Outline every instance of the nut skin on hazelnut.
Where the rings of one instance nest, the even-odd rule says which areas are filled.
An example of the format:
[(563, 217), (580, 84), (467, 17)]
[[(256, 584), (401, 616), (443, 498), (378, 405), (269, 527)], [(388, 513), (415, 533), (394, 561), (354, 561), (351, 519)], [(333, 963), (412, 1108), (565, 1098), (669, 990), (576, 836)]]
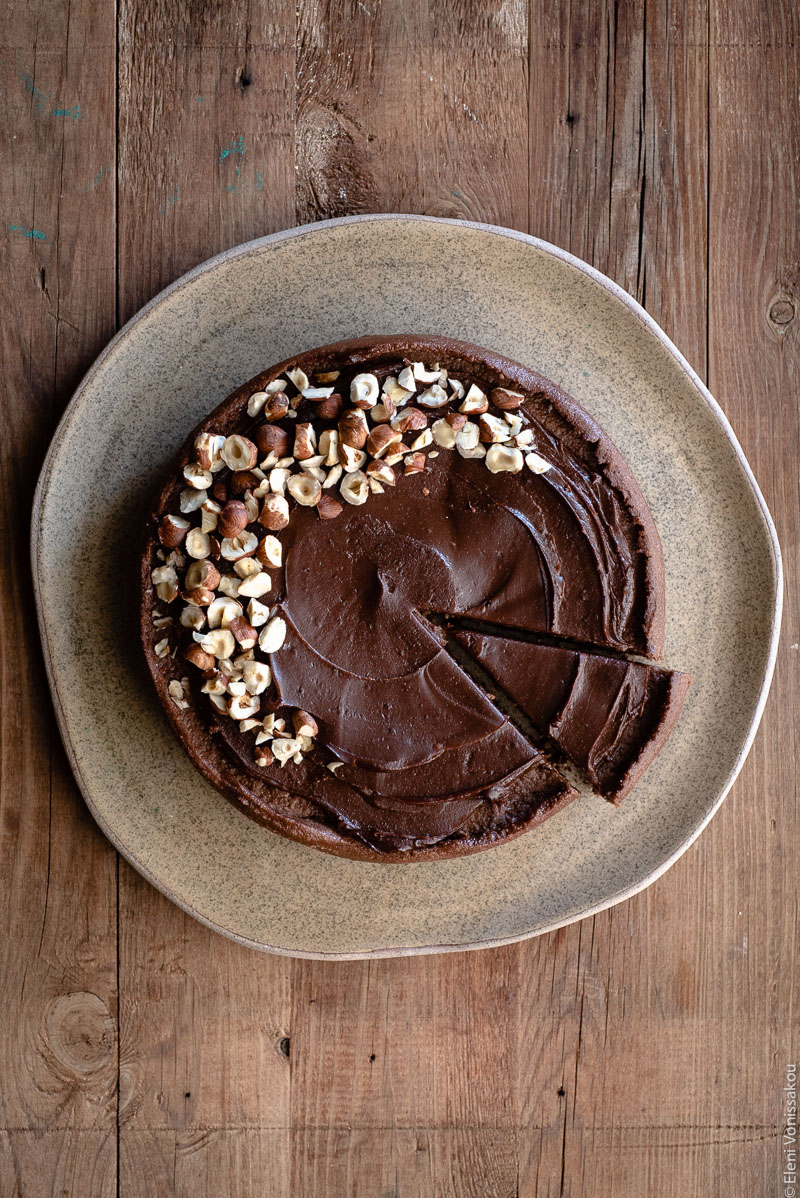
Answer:
[(425, 454), (421, 451), (408, 454), (404, 460), (404, 471), (405, 475), (423, 472), (425, 468)]
[(303, 735), (311, 737), (317, 736), (319, 731), (317, 723), (309, 713), (299, 708), (293, 713), (292, 720), (295, 731), (298, 736)]
[(264, 418), (267, 422), (274, 422), (283, 418), (289, 410), (289, 401), (287, 396), (282, 392), (275, 392), (269, 396), (262, 413)]
[(220, 572), (207, 558), (193, 562), (188, 568), (185, 577), (185, 586), (187, 590), (194, 590), (200, 588), (214, 591), (220, 582)]
[(190, 526), (189, 521), (166, 513), (161, 519), (158, 526), (158, 534), (161, 544), (170, 549), (178, 547), (185, 538)]
[(340, 443), (356, 449), (362, 449), (366, 443), (369, 435), (369, 429), (364, 411), (352, 408), (345, 411), (340, 418), (338, 425)]
[(199, 607), (207, 607), (215, 600), (215, 594), (214, 590), (202, 587), (197, 587), (192, 589), (186, 589), (182, 592), (182, 596), (187, 602)]
[(317, 507), (317, 512), (321, 519), (327, 520), (336, 518), (343, 512), (343, 505), (333, 496), (324, 491), (320, 497)]
[(282, 563), (282, 554), (280, 542), (273, 536), (267, 534), (259, 543), (255, 553), (256, 560), (260, 562), (264, 567), (279, 568)]
[(322, 419), (337, 420), (341, 413), (344, 403), (343, 397), (336, 392), (318, 403), (317, 408), (318, 414)]
[(461, 430), (467, 422), (467, 416), (461, 412), (448, 411), (444, 417), (448, 424), (456, 431)]
[(259, 427), (255, 434), (256, 441), (260, 454), (266, 456), (271, 453), (275, 453), (278, 458), (286, 456), (289, 449), (289, 435), (287, 431), (272, 424), (267, 424)]
[(185, 650), (183, 655), (185, 659), (201, 671), (205, 672), (214, 668), (215, 662), (214, 657), (203, 650), (200, 645), (196, 643), (191, 643)]
[(384, 423), (374, 427), (369, 434), (366, 443), (366, 451), (373, 457), (380, 457), (391, 445), (401, 442), (402, 434), (398, 429), (394, 429)]
[(246, 528), (249, 522), (248, 513), (245, 505), (242, 501), (235, 499), (227, 502), (220, 514), (218, 520), (218, 530), (222, 537), (229, 538), (235, 537)]
[(298, 422), (295, 427), (295, 433), (293, 455), (297, 461), (305, 461), (316, 454), (316, 436), (312, 425), (307, 422)]
[(394, 468), (383, 460), (372, 460), (366, 467), (365, 472), (370, 479), (374, 479), (382, 484), (394, 486), (396, 482)]
[(427, 416), (422, 410), (413, 406), (402, 409), (392, 420), (392, 427), (402, 434), (408, 431), (414, 431), (424, 429), (427, 425)]
[(229, 628), (240, 647), (244, 649), (252, 648), (257, 643), (258, 637), (258, 632), (241, 616), (237, 616), (229, 621)]
[(227, 502), (228, 496), (228, 489), (226, 483), (220, 480), (212, 485), (212, 495), (217, 502), (223, 505)]
[(242, 496), (246, 490), (254, 490), (258, 487), (261, 480), (250, 470), (241, 470), (231, 474), (229, 481), (230, 492), (236, 496)]
[(259, 519), (261, 525), (271, 531), (277, 531), (285, 527), (289, 522), (289, 506), (285, 497), (275, 494), (271, 494), (265, 497)]
[(510, 391), (504, 388), (496, 388), (492, 390), (490, 398), (493, 405), (503, 411), (512, 411), (518, 409), (522, 404), (524, 400), (524, 395)]

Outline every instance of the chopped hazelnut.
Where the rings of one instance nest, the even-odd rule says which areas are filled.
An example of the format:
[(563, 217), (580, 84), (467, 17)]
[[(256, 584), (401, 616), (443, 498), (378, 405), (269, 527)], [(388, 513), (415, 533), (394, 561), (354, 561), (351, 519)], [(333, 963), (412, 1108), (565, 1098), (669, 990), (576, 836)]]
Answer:
[(237, 615), (230, 621), (229, 628), (238, 644), (244, 651), (252, 648), (257, 644), (258, 634), (257, 629), (247, 622), (242, 615)]
[(292, 475), (287, 481), (287, 489), (296, 502), (303, 506), (315, 506), (319, 501), (321, 493), (321, 483), (315, 478), (308, 474)]
[(302, 709), (298, 709), (293, 714), (292, 720), (296, 735), (311, 738), (318, 736), (318, 724), (310, 714)]
[(425, 383), (434, 383), (438, 381), (440, 374), (440, 368), (437, 362), (432, 368), (426, 368), (422, 362), (415, 362), (410, 365), (412, 365), (413, 376), (417, 381)]
[(340, 443), (339, 449), (340, 463), (346, 473), (352, 473), (361, 469), (367, 460), (367, 453), (363, 450), (354, 448), (346, 443)]
[(359, 506), (365, 503), (369, 494), (369, 484), (366, 475), (359, 469), (346, 475), (340, 486), (340, 493), (348, 504)]
[(286, 636), (286, 623), (281, 617), (275, 616), (264, 627), (259, 637), (259, 645), (262, 651), (268, 654), (276, 652), (282, 647)]
[(511, 439), (511, 430), (506, 422), (488, 413), (484, 413), (479, 416), (478, 421), (481, 441), (492, 444), (504, 442)]
[(323, 520), (333, 519), (340, 515), (343, 510), (343, 505), (330, 494), (323, 492), (320, 497), (317, 507), (318, 514)]
[(503, 411), (511, 411), (520, 407), (524, 400), (524, 395), (504, 388), (494, 388), (491, 393), (491, 400), (495, 407)]
[(379, 458), (394, 444), (399, 443), (402, 437), (401, 432), (386, 425), (378, 425), (371, 430), (366, 442), (366, 450), (369, 455), (375, 458)]
[(155, 587), (158, 598), (165, 602), (169, 603), (178, 597), (178, 577), (175, 568), (170, 565), (164, 565), (155, 568), (152, 572), (151, 579)]
[(234, 434), (226, 438), (220, 455), (225, 464), (232, 471), (250, 470), (256, 463), (257, 459), (257, 446), (247, 438), (238, 434)]
[(289, 410), (289, 401), (287, 396), (282, 393), (273, 393), (269, 397), (264, 406), (263, 411), (263, 416), (267, 422), (272, 423), (282, 419), (286, 416)]
[(259, 544), (256, 555), (261, 563), (266, 566), (280, 567), (282, 563), (282, 549), (281, 542), (274, 536), (268, 533)]
[(340, 394), (336, 393), (323, 400), (318, 404), (318, 411), (321, 418), (325, 419), (334, 420), (338, 418), (342, 410), (344, 401)]
[(296, 460), (301, 461), (313, 457), (316, 452), (316, 434), (312, 424), (305, 422), (299, 422), (295, 427), (295, 434), (293, 455)]
[[(337, 463), (327, 473), (325, 480), (322, 485), (324, 490), (333, 487), (341, 478), (343, 472), (343, 468), (341, 464)], [(363, 451), (352, 451), (358, 455)]]
[(218, 659), (228, 659), (235, 649), (235, 641), (232, 632), (227, 628), (220, 627), (203, 635), (198, 643), (203, 650)]
[(423, 429), (427, 426), (427, 415), (414, 405), (406, 408), (399, 412), (391, 419), (391, 426), (402, 434), (404, 434), (409, 431), (415, 431)]
[(194, 446), (198, 463), (202, 469), (215, 473), (224, 467), (221, 457), (221, 450), (225, 440), (224, 436), (205, 432), (198, 435), (195, 440)]
[(426, 448), (432, 444), (433, 438), (431, 430), (426, 428), (412, 441), (410, 447), (412, 451), (419, 450)]
[(523, 457), (521, 451), (517, 448), (501, 444), (492, 444), (486, 454), (485, 464), (492, 473), (507, 472), (517, 473), (523, 469)]
[(221, 556), (227, 560), (235, 561), (242, 557), (250, 555), (255, 552), (258, 545), (258, 540), (254, 533), (248, 531), (244, 531), (231, 538), (223, 538), (221, 545)]
[(552, 468), (552, 463), (548, 462), (544, 459), (534, 452), (529, 452), (525, 458), (525, 463), (530, 470), (536, 474), (544, 474)]
[(363, 448), (369, 435), (369, 429), (364, 412), (357, 409), (348, 409), (340, 417), (338, 425), (340, 448), (345, 445), (357, 449)]
[(227, 596), (222, 596), (214, 599), (207, 609), (209, 628), (214, 629), (219, 627), (228, 628), (233, 619), (243, 614), (243, 607), (237, 600)]
[(203, 559), (208, 557), (211, 549), (211, 543), (209, 535), (205, 533), (199, 528), (194, 528), (187, 535), (185, 543), (186, 552), (192, 559)]
[(239, 597), (250, 598), (261, 598), (271, 590), (271, 579), (269, 574), (265, 570), (247, 577), (240, 585), (238, 592)]
[(213, 483), (213, 477), (211, 471), (203, 469), (197, 462), (190, 462), (183, 468), (183, 475), (190, 488), (199, 491), (204, 491)]
[(416, 397), (416, 401), (421, 407), (434, 408), (439, 408), (449, 402), (449, 398), (446, 391), (437, 383), (434, 384)]
[(206, 617), (201, 607), (195, 604), (187, 603), (182, 610), (180, 616), (180, 624), (184, 627), (198, 631), (203, 627), (206, 621)]
[(269, 608), (257, 599), (254, 598), (249, 601), (247, 612), (249, 621), (252, 626), (257, 628), (262, 626), (267, 620), (269, 616)]
[(309, 387), (309, 380), (305, 372), (300, 367), (291, 367), (285, 371), (288, 378), (296, 388), (300, 392)]
[(442, 418), (434, 422), (431, 430), (433, 439), (436, 443), (444, 448), (454, 448), (456, 441), (456, 430), (450, 425), (446, 419)]
[(351, 382), (350, 395), (351, 403), (358, 408), (368, 409), (374, 406), (377, 402), (379, 394), (379, 384), (376, 376), (371, 373), (362, 373), (355, 376)]
[(266, 424), (259, 427), (256, 431), (255, 436), (258, 449), (261, 454), (266, 456), (273, 452), (279, 458), (287, 454), (289, 445), (289, 435), (287, 431), (274, 424)]
[(247, 510), (244, 503), (240, 500), (234, 499), (228, 501), (222, 509), (218, 521), (218, 530), (223, 538), (235, 537), (246, 529), (249, 522)]
[(425, 454), (422, 452), (415, 452), (406, 456), (404, 462), (404, 474), (409, 475), (424, 471), (425, 467)]
[(208, 499), (207, 491), (205, 489), (199, 490), (190, 487), (181, 491), (179, 499), (179, 506), (180, 510), (184, 515), (189, 514), (199, 509)]
[(459, 408), (459, 412), (470, 415), (477, 415), (486, 412), (489, 406), (488, 400), (484, 392), (473, 383), (467, 392), (465, 397)]
[(323, 464), (327, 466), (332, 466), (338, 462), (338, 450), (339, 434), (337, 429), (326, 429), (320, 434), (319, 441), (319, 451), (323, 458)]
[(380, 460), (376, 460), (369, 463), (366, 468), (366, 474), (370, 480), (391, 486), (395, 486), (395, 473), (392, 467), (384, 461)]
[(269, 494), (264, 499), (259, 521), (264, 527), (273, 531), (277, 531), (285, 527), (289, 521), (289, 507), (288, 502), (284, 496), (275, 494)]
[(182, 542), (190, 527), (190, 522), (179, 516), (168, 514), (162, 517), (158, 527), (158, 534), (161, 544), (170, 549), (175, 548)]
[(227, 707), (228, 712), (231, 717), (238, 720), (252, 717), (258, 713), (260, 709), (260, 700), (258, 696), (246, 693), (242, 695), (234, 695), (228, 700)]
[(202, 649), (200, 645), (196, 643), (192, 643), (184, 650), (184, 658), (201, 671), (207, 671), (213, 669), (215, 660), (213, 656)]
[(251, 695), (260, 695), (270, 686), (272, 679), (270, 667), (264, 662), (253, 660), (243, 664), (243, 678), (247, 693)]

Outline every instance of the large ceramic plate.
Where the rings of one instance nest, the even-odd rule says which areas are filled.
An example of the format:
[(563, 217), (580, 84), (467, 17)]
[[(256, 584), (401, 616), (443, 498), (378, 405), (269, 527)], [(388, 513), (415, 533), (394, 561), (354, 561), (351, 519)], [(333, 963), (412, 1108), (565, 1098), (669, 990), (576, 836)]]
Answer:
[[(691, 844), (729, 790), (754, 736), (771, 676), (780, 611), (780, 560), (774, 529), (751, 472), (722, 412), (680, 354), (642, 309), (613, 283), (566, 253), (523, 234), (481, 225), (403, 215), (329, 221), (264, 238), (214, 258), (179, 280), (144, 308), (111, 342), (80, 386), (59, 427), (40, 479), (33, 519), (33, 563), (41, 630), (59, 724), (77, 780), (99, 825), (128, 861), (176, 903), (213, 928), (259, 949), (315, 957), (351, 957), (440, 951), (494, 945), (538, 934), (616, 903), (651, 883)], [(588, 793), (551, 821), (514, 842), (464, 859), (413, 865), (375, 865), (337, 858), (283, 839), (247, 820), (202, 779), (171, 734), (145, 673), (137, 641), (136, 561), (145, 506), (186, 433), (231, 390), (269, 364), (313, 346), (361, 334), (437, 333), (474, 342), (529, 364), (564, 387), (605, 427), (627, 458), (643, 489), (663, 538), (667, 585), (666, 661), (695, 678), (677, 728), (665, 749), (619, 811)]]

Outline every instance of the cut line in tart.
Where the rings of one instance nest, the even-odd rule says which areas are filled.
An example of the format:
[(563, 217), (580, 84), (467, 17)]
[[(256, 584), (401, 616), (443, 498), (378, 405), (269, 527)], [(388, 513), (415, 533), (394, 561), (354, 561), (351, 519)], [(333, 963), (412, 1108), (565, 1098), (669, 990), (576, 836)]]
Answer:
[(676, 724), (691, 679), (687, 674), (646, 663), (550, 644), (534, 643), (468, 630), (456, 630), (453, 637), (489, 674), (538, 729), (585, 775), (595, 789), (610, 801), (618, 805), (654, 759)]
[[(620, 654), (659, 658), (665, 633), (663, 561), (658, 533), (637, 483), (612, 441), (558, 386), (520, 364), (465, 343), (429, 336), (397, 335), (344, 342), (305, 352), (262, 373), (228, 398), (190, 435), (153, 509), (142, 559), (142, 641), (160, 699), (188, 754), (208, 779), (250, 817), (304, 844), (369, 861), (437, 860), (498, 845), (542, 821), (577, 795), (543, 748), (521, 732), (448, 652), (438, 622), (484, 621), (518, 639), (460, 634), (503, 675), (500, 684), (543, 728), (556, 658), (536, 639), (560, 637), (597, 650), (560, 650), (579, 672), (603, 674), (596, 703), (573, 685), (562, 722), (571, 729), (596, 717), (611, 693), (631, 696), (643, 677), (647, 716), (627, 722), (642, 742), (631, 764), (614, 759), (600, 767), (597, 737), (581, 760), (575, 735), (560, 740), (597, 789), (618, 801), (667, 738), (688, 678), (621, 660)], [(651, 715), (661, 676), (674, 679), (662, 719)], [(518, 678), (498, 647), (503, 638), (517, 648)]]

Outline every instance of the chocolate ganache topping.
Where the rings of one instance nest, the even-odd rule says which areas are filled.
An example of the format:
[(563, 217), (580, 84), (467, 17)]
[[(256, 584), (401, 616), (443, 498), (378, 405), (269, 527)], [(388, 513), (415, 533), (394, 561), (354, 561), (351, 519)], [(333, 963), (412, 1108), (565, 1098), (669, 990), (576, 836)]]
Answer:
[[(159, 496), (143, 560), (143, 637), (148, 661), (167, 712), (188, 751), (207, 777), (248, 814), (289, 836), (339, 854), (388, 861), (440, 858), (497, 844), (543, 820), (575, 796), (573, 788), (451, 655), (446, 627), (479, 621), (527, 636), (575, 640), (587, 662), (611, 661), (595, 697), (585, 699), (571, 725), (578, 728), (619, 699), (621, 663), (588, 648), (657, 656), (664, 640), (663, 569), (658, 536), (640, 491), (615, 446), (576, 404), (540, 375), (494, 354), (442, 338), (399, 336), (325, 346), (275, 366), (228, 398), (188, 440), (172, 478)], [(543, 660), (519, 656), (513, 639), (499, 684), (527, 710)], [(649, 762), (647, 747), (662, 724), (637, 699), (626, 720), (626, 757)], [(562, 747), (607, 797), (619, 798), (607, 778), (633, 777), (613, 759), (605, 774), (565, 738)], [(529, 713), (552, 738), (555, 722)], [(487, 644), (466, 639), (478, 661)]]

